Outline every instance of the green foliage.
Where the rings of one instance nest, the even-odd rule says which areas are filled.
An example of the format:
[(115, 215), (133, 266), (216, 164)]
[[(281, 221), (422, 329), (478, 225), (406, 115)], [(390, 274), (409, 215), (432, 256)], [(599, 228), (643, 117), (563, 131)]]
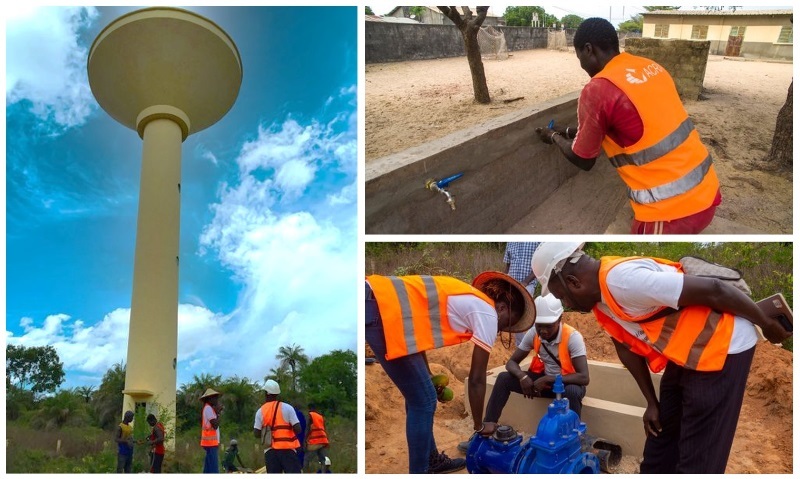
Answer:
[(510, 7), (507, 7), (503, 15), (507, 26), (524, 26), (531, 27), (532, 19), (534, 12), (538, 15), (539, 22), (544, 26), (549, 26), (559, 21), (556, 17), (545, 12), (543, 7), (531, 6), (514, 6)]
[(357, 354), (352, 351), (335, 350), (327, 354), (314, 359), (309, 365), (302, 370), (300, 378), (300, 383), (309, 403), (314, 403), (319, 411), (325, 416), (332, 415), (355, 419), (357, 415)]
[(65, 376), (62, 363), (54, 347), (50, 346), (28, 347), (8, 344), (6, 356), (7, 389), (10, 385), (32, 391), (36, 396), (46, 393), (53, 393), (63, 382)]
[(427, 7), (421, 6), (413, 6), (409, 8), (409, 13), (414, 16), (417, 21), (421, 21), (423, 13), (425, 12), (426, 8)]
[(367, 274), (400, 275), (426, 274), (431, 275), (449, 275), (470, 283), (478, 273), (488, 270), (504, 271), (505, 266), (502, 261), (506, 243), (398, 243), (396, 247), (391, 243), (366, 243), (365, 259)]
[(583, 22), (584, 18), (574, 14), (570, 14), (563, 17), (560, 22), (563, 24), (563, 28), (575, 29)]
[(633, 15), (630, 19), (620, 23), (618, 26), (618, 30), (621, 32), (637, 33), (641, 33), (643, 29), (643, 15)]
[(239, 378), (237, 375), (224, 380), (219, 386), (219, 391), (223, 393), (220, 400), (224, 408), (224, 418), (225, 424), (242, 425), (236, 432), (248, 432), (252, 430), (252, 422), (255, 410), (259, 407), (262, 402), (263, 397), (259, 386), (246, 378)]
[(365, 14), (368, 15), (375, 15), (373, 11), (370, 6), (365, 6)]
[(35, 407), (35, 400), (34, 393), (25, 389), (21, 389), (15, 386), (7, 384), (6, 397), (6, 410), (7, 420), (15, 420), (21, 417), (23, 413), (32, 409)]
[(100, 387), (92, 394), (91, 403), (96, 423), (102, 428), (109, 430), (114, 428), (119, 422), (121, 418), (123, 403), (123, 396), (122, 392), (125, 384), (125, 376), (126, 366), (122, 363), (115, 363), (104, 375)]
[(52, 430), (61, 428), (65, 426), (81, 426), (88, 425), (90, 421), (90, 416), (89, 407), (82, 396), (74, 391), (69, 389), (60, 391), (53, 396), (43, 399), (39, 405), (31, 420), (31, 426), (37, 429)]

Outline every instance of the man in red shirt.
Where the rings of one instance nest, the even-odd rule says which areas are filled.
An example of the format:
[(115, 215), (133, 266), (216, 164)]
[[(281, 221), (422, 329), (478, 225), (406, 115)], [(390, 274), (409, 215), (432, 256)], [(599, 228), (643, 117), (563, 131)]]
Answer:
[(165, 429), (162, 423), (157, 421), (157, 419), (153, 414), (149, 414), (146, 419), (151, 428), (151, 433), (147, 439), (148, 444), (151, 448), (151, 466), (150, 473), (161, 473), (161, 469), (163, 462), (165, 451), (164, 445), (165, 433)]
[(717, 206), (721, 203), (719, 184), (710, 156), (682, 105), (673, 81), (664, 68), (651, 60), (620, 52), (617, 34), (610, 22), (600, 18), (591, 18), (582, 22), (575, 34), (573, 43), (581, 66), (592, 78), (582, 91), (578, 103), (578, 128), (536, 128), (542, 142), (556, 145), (568, 160), (585, 171), (590, 170), (603, 149), (628, 187), (628, 194), (634, 213), (630, 234), (698, 234), (710, 224)]

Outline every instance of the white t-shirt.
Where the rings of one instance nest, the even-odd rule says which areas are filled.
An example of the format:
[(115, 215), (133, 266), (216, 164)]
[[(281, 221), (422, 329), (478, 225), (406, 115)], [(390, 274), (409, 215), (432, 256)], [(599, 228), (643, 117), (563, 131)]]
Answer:
[[(554, 376), (562, 373), (561, 367), (556, 362), (543, 348), (546, 345), (551, 352), (558, 358), (559, 352), (559, 347), (562, 339), (563, 327), (563, 323), (559, 326), (559, 330), (553, 341), (549, 341), (542, 339), (542, 346), (538, 352), (538, 356), (545, 366), (544, 374)], [(583, 337), (579, 331), (576, 330), (569, 338), (568, 347), (570, 358), (573, 358), (587, 355), (585, 344)], [(538, 334), (534, 326), (526, 332), (518, 348), (530, 352), (533, 348), (535, 338)]]
[(491, 351), (498, 332), (498, 318), (495, 308), (478, 297), (471, 294), (448, 296), (447, 305), (448, 319), (452, 328), (458, 332), (470, 332), (474, 335), (469, 340), (477, 346), (491, 353)]
[[(678, 303), (683, 287), (683, 275), (672, 266), (660, 264), (650, 259), (638, 259), (623, 262), (613, 267), (608, 273), (607, 284), (609, 291), (620, 307), (628, 314), (634, 317), (646, 316), (654, 313), (662, 306), (678, 309)], [(758, 341), (757, 333), (753, 324), (748, 320), (734, 315), (734, 326), (728, 354), (736, 354), (752, 348)], [(617, 318), (606, 304), (606, 299), (598, 305), (601, 310), (637, 338), (653, 346), (642, 329), (638, 324)]]
[[(217, 418), (217, 414), (209, 404), (205, 404), (203, 410), (203, 415), (204, 423)], [(218, 428), (214, 431), (216, 431), (216, 437), (217, 441), (220, 441), (220, 432)]]

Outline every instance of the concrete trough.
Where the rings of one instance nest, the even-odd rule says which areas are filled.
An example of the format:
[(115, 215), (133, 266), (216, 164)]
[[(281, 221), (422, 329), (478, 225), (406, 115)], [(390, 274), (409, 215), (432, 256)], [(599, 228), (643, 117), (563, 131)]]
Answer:
[[(646, 404), (642, 395), (630, 373), (621, 365), (596, 361), (589, 361), (590, 383), (587, 387), (587, 393), (583, 401), (581, 420), (587, 424), (587, 434), (607, 440), (620, 446), (624, 455), (641, 456), (643, 452), (645, 437), (642, 420)], [(509, 425), (527, 437), (535, 434), (540, 420), (545, 414), (552, 399), (542, 398), (527, 399), (520, 394), (512, 393), (501, 415), (499, 423)], [(484, 406), (486, 406), (499, 373), (505, 371), (505, 366), (489, 370)], [(651, 374), (656, 391), (658, 392), (661, 374)], [(468, 412), (470, 408), (465, 385), (465, 402)], [(524, 370), (528, 368), (530, 359), (521, 362)]]
[[(586, 209), (585, 201), (600, 206), (606, 213), (593, 230), (588, 230), (581, 221), (571, 221), (580, 233), (603, 233), (625, 203), (624, 186), (604, 159), (599, 159), (597, 167), (590, 172), (583, 172), (565, 160), (555, 146), (542, 143), (535, 134), (535, 128), (547, 125), (551, 119), (558, 125), (576, 125), (578, 91), (530, 108), (523, 109), (402, 152), (369, 162), (366, 166), (365, 202), (366, 234), (499, 234), (511, 232), (517, 224), (526, 220), (535, 222), (525, 233), (553, 233), (560, 232), (572, 210), (577, 214)], [(544, 206), (555, 190), (579, 173), (582, 181), (595, 186), (589, 191), (574, 190), (572, 201), (566, 200), (568, 209), (537, 216), (535, 211)], [(455, 199), (456, 210), (451, 210), (444, 195), (425, 189), (425, 180), (446, 178), (462, 172), (462, 177), (450, 184), (447, 189)]]

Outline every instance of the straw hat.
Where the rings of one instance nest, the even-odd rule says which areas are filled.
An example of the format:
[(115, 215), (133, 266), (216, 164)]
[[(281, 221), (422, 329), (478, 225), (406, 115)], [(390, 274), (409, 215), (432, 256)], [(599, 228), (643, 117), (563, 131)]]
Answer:
[(219, 396), (222, 394), (210, 388), (207, 388), (205, 392), (200, 398), (201, 400), (207, 397), (215, 396)]
[(504, 331), (515, 333), (527, 331), (533, 326), (536, 316), (536, 308), (533, 300), (526, 288), (513, 278), (501, 272), (488, 271), (479, 274), (473, 281), (472, 286), (484, 292), (485, 285), (492, 280), (500, 280), (504, 281), (519, 292), (524, 300), (524, 310), (522, 316), (515, 324)]

